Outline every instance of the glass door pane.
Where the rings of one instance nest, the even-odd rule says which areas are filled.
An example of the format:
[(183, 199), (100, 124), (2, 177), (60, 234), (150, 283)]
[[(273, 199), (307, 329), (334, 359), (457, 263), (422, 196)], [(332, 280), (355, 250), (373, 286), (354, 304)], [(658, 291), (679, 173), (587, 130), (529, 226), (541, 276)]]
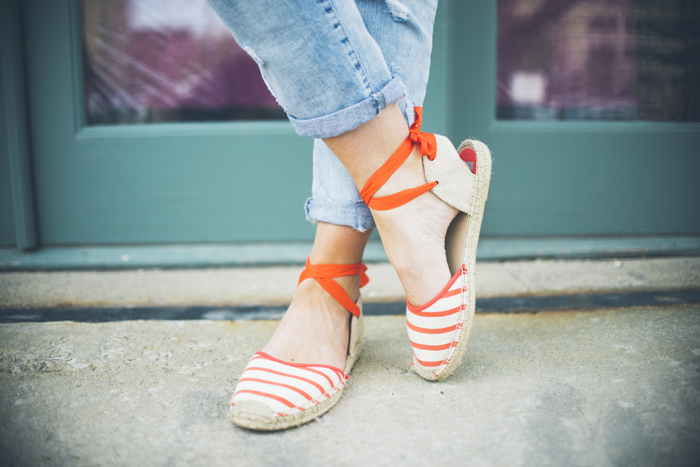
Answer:
[(700, 30), (700, 3), (695, 0), (673, 0), (662, 2), (653, 0), (499, 0), (497, 13), (498, 29), (497, 119), (576, 120), (602, 120), (700, 122)]
[[(130, 0), (31, 0), (23, 3), (32, 162), (40, 243), (45, 246), (80, 245), (304, 241), (313, 238), (314, 227), (304, 219), (303, 206), (310, 193), (312, 140), (297, 137), (287, 119), (271, 121), (202, 122), (207, 119), (264, 117), (276, 108), (256, 67), (246, 68), (247, 54), (235, 48), (228, 32), (213, 25), (215, 18), (203, 0), (134, 1)], [(96, 79), (85, 79), (86, 65)], [(200, 120), (195, 123), (169, 123), (183, 120)], [(162, 121), (167, 123), (125, 124)]]
[(285, 114), (266, 87), (256, 64), (237, 44), (224, 24), (204, 0), (82, 0), (82, 20), (84, 91), (86, 123), (92, 125), (156, 122), (285, 119)]
[[(698, 146), (700, 142), (697, 107), (698, 63), (691, 46), (699, 33), (697, 12), (700, 3), (695, 0), (646, 1), (626, 2), (619, 0), (501, 0), (492, 2), (452, 2), (450, 15), (457, 22), (451, 38), (455, 81), (450, 93), (454, 103), (451, 121), (452, 140), (459, 141), (467, 136), (486, 141), (494, 155), (493, 176), (482, 231), (482, 235), (595, 235), (680, 234), (700, 232), (700, 220), (693, 202), (700, 197)], [(654, 24), (658, 31), (647, 33)], [(653, 118), (662, 122), (640, 120)]]

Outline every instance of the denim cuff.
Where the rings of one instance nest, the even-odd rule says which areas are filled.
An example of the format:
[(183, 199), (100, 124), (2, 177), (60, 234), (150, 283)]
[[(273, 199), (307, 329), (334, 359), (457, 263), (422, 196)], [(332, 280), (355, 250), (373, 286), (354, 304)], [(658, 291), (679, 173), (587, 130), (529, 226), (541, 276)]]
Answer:
[(305, 207), (307, 220), (314, 222), (319, 221), (337, 225), (349, 226), (358, 231), (362, 232), (376, 227), (370, 211), (366, 204), (360, 200), (356, 201), (352, 200), (328, 202), (329, 201), (317, 201), (310, 197), (306, 202)]
[(333, 113), (315, 118), (302, 120), (297, 119), (290, 115), (288, 117), (298, 135), (305, 137), (309, 137), (323, 139), (337, 136), (354, 129), (371, 120), (383, 110), (386, 106), (395, 102), (407, 95), (407, 89), (399, 77), (394, 77), (383, 89), (356, 104)]

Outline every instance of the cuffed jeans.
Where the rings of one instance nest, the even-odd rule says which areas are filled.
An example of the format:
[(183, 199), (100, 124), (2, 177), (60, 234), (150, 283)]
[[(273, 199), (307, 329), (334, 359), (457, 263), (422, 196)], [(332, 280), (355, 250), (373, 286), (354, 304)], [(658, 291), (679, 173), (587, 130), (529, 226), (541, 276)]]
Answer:
[(374, 227), (373, 219), (348, 172), (321, 139), (340, 135), (359, 126), (375, 117), (388, 105), (398, 101), (407, 123), (412, 123), (414, 106), (422, 106), (428, 79), (433, 27), (438, 0), (208, 0), (227, 25), (240, 45), (257, 63), (268, 87), (285, 111), (296, 132), (300, 135), (314, 138), (312, 197), (306, 203), (307, 219), (348, 226), (362, 231)]

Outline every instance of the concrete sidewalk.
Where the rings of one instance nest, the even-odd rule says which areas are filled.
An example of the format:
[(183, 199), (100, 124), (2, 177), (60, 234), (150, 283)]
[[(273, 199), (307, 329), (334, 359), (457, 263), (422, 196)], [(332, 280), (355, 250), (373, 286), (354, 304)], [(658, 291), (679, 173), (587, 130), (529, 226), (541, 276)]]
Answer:
[[(364, 349), (337, 407), (309, 425), (274, 434), (261, 434), (234, 427), (227, 418), (228, 400), (249, 357), (266, 343), (277, 321), (121, 321), (101, 323), (56, 322), (0, 324), (0, 466), (81, 465), (485, 465), (700, 466), (700, 304), (662, 306), (582, 311), (477, 315), (465, 360), (453, 376), (442, 383), (429, 383), (410, 371), (410, 350), (403, 316), (367, 317)], [(0, 274), (0, 308), (74, 306), (228, 306), (289, 303), (300, 268), (54, 272), (16, 272)], [(687, 258), (480, 263), (476, 266), (478, 298), (611, 292), (700, 289), (700, 258)], [(403, 301), (402, 290), (389, 264), (372, 264), (369, 271), (373, 280), (363, 293), (368, 302)]]
[[(205, 306), (283, 305), (291, 302), (302, 267), (286, 267), (156, 270), (46, 272), (0, 272), (0, 308), (45, 307)], [(512, 296), (636, 291), (643, 290), (669, 290), (687, 288), (700, 288), (700, 257), (609, 260), (547, 260), (504, 262), (478, 262), (476, 272), (476, 298)], [(364, 302), (397, 302), (405, 300), (403, 289), (392, 267), (387, 263), (371, 263), (368, 272), (370, 283), (362, 290)]]
[(280, 433), (260, 434), (235, 427), (227, 420), (227, 401), (248, 358), (265, 343), (275, 327), (275, 321), (224, 322), (200, 321), (131, 321), (97, 324), (56, 323), (0, 325), (0, 466), (70, 465), (247, 465), (260, 466), (273, 465), (478, 465), (697, 466), (700, 457), (700, 306), (602, 311), (477, 316), (466, 359), (454, 375), (443, 383), (429, 383), (408, 370), (410, 350), (403, 317), (372, 317), (367, 320), (364, 349), (338, 405), (316, 422)]

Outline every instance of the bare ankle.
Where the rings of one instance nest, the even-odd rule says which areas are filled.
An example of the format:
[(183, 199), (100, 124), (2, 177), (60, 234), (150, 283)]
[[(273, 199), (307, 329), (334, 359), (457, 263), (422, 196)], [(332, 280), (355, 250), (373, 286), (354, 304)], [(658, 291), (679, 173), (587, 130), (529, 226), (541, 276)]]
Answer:
[(397, 103), (393, 103), (385, 108), (378, 116), (355, 129), (333, 138), (325, 139), (324, 141), (346, 168), (355, 182), (356, 186), (361, 190), (367, 181), (386, 161), (404, 141), (408, 135), (408, 127)]

